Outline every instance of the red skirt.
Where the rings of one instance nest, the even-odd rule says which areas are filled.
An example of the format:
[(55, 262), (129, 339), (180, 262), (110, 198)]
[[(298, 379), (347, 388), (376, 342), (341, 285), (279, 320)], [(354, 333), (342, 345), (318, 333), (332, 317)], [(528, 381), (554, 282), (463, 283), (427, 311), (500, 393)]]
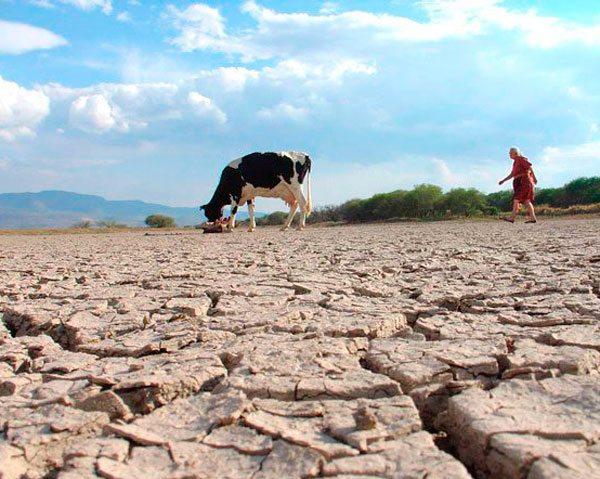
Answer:
[(535, 198), (534, 184), (529, 177), (523, 176), (513, 180), (513, 188), (514, 192), (513, 197), (513, 201), (518, 201), (522, 203), (529, 201), (533, 202)]

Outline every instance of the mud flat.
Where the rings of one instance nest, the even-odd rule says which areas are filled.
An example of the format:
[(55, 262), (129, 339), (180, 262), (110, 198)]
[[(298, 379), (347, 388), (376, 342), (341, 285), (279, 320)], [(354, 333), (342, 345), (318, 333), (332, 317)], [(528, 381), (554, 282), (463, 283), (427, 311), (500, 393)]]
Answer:
[(482, 222), (378, 225), (311, 229), (284, 233), (271, 229), (225, 235), (120, 233), (95, 235), (0, 236), (0, 478), (277, 478), (583, 478), (600, 477), (600, 219), (543, 222), (533, 226)]

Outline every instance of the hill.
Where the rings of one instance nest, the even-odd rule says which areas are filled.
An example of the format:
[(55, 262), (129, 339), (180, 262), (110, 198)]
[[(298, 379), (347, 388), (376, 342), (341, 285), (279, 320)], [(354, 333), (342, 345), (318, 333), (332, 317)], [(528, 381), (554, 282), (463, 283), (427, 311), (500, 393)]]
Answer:
[[(100, 196), (80, 194), (71, 192), (53, 190), (34, 193), (10, 193), (0, 194), (0, 229), (51, 228), (67, 227), (81, 221), (89, 220), (93, 222), (102, 221), (113, 221), (131, 226), (143, 226), (145, 218), (152, 214), (160, 214), (173, 217), (179, 226), (195, 225), (205, 220), (198, 208), (184, 207), (174, 207), (134, 200), (128, 201), (110, 201)], [(240, 212), (240, 218), (244, 219), (244, 214)]]

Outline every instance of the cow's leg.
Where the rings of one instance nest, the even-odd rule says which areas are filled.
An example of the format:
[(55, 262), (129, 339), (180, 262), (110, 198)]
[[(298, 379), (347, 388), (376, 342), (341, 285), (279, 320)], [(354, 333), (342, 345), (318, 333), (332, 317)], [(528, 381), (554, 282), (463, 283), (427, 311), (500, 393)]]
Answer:
[(290, 211), (288, 216), (284, 224), (281, 229), (282, 231), (286, 231), (289, 227), (291, 223), (292, 222), (298, 207), (297, 201), (293, 201), (290, 205)]
[(248, 200), (247, 205), (248, 205), (249, 221), (249, 225), (248, 232), (252, 232), (255, 231), (256, 227), (255, 218), (255, 208), (254, 201), (252, 200)]
[(301, 190), (296, 197), (301, 211), (301, 213), (297, 229), (301, 230), (305, 228), (306, 223), (306, 219), (308, 215), (308, 205), (306, 200)]
[(230, 217), (227, 224), (227, 228), (232, 231), (235, 227), (235, 217), (237, 213), (238, 209), (238, 205), (235, 202), (232, 206)]
[(301, 185), (297, 184), (290, 187), (289, 190), (293, 196), (295, 200), (301, 211), (300, 218), (297, 229), (302, 230), (305, 226), (307, 217), (309, 213), (309, 206), (307, 200), (306, 200), (302, 191)]

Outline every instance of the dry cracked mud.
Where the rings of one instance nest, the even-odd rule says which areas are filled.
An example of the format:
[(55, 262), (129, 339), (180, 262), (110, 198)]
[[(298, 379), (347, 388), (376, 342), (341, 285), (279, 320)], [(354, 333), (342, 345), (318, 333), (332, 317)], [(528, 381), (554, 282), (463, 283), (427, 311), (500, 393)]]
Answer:
[(273, 229), (204, 236), (194, 231), (145, 234), (141, 232), (74, 235), (0, 236), (0, 478), (277, 478), (588, 478), (600, 476), (600, 219), (545, 221), (534, 226), (478, 222), (379, 225), (319, 228), (283, 233)]

